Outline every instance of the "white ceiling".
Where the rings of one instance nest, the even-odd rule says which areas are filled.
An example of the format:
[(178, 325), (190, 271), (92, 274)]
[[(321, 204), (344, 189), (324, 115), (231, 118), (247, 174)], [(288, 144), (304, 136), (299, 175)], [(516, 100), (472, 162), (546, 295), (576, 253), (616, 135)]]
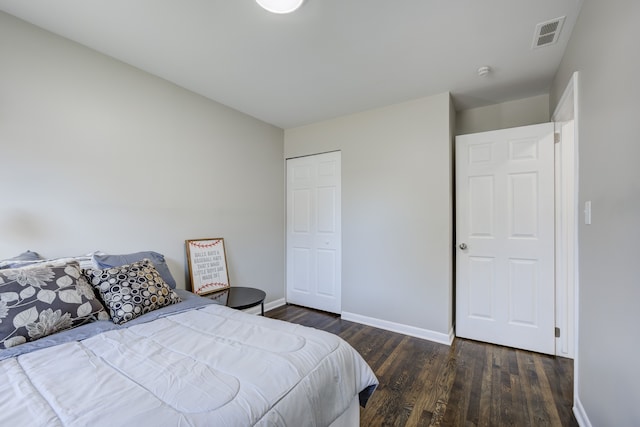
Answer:
[[(583, 0), (307, 0), (299, 10), (290, 15), (274, 15), (263, 10), (252, 0), (0, 0), (1, 10), (250, 115), (283, 128), (289, 128), (403, 101), (450, 91), (459, 110), (547, 93)], [(567, 16), (559, 42), (537, 50), (531, 48), (536, 24), (562, 16)], [(493, 69), (487, 77), (479, 78), (476, 69), (487, 64)]]

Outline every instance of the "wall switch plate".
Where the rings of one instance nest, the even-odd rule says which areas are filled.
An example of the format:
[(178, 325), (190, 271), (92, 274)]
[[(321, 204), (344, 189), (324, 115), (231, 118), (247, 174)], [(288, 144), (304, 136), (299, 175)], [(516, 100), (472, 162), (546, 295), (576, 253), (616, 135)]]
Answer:
[(587, 201), (585, 202), (584, 213), (584, 217), (585, 225), (591, 225), (591, 201)]

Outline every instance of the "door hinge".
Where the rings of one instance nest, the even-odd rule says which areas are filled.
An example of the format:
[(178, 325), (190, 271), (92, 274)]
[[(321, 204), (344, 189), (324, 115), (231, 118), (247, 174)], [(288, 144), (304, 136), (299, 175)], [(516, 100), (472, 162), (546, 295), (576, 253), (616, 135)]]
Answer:
[(554, 135), (554, 143), (560, 143), (561, 137), (560, 139), (560, 134), (559, 132), (555, 132)]
[(556, 327), (555, 328), (555, 337), (558, 338), (560, 337), (560, 328)]

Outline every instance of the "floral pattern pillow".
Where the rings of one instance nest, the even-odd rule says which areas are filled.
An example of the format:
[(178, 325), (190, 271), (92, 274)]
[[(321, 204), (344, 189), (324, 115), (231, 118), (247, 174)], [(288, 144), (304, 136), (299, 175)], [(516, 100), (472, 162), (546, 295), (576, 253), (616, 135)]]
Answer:
[(165, 282), (149, 259), (144, 260), (125, 265), (103, 269), (86, 269), (85, 273), (109, 310), (112, 321), (117, 324), (122, 324), (146, 313), (182, 301), (176, 292)]
[(40, 266), (0, 270), (0, 348), (8, 348), (96, 320), (108, 320), (109, 316), (104, 307), (96, 297), (92, 288), (88, 283), (76, 261), (60, 266)]

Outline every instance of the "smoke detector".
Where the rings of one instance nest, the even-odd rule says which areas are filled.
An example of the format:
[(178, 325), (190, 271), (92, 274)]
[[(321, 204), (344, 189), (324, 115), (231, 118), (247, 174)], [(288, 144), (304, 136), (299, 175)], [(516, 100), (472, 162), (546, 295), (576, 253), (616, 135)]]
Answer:
[(558, 18), (537, 24), (535, 30), (532, 49), (551, 45), (557, 42), (566, 17), (563, 16)]
[(491, 69), (489, 66), (481, 66), (477, 71), (478, 76), (483, 77), (487, 76), (490, 73)]

